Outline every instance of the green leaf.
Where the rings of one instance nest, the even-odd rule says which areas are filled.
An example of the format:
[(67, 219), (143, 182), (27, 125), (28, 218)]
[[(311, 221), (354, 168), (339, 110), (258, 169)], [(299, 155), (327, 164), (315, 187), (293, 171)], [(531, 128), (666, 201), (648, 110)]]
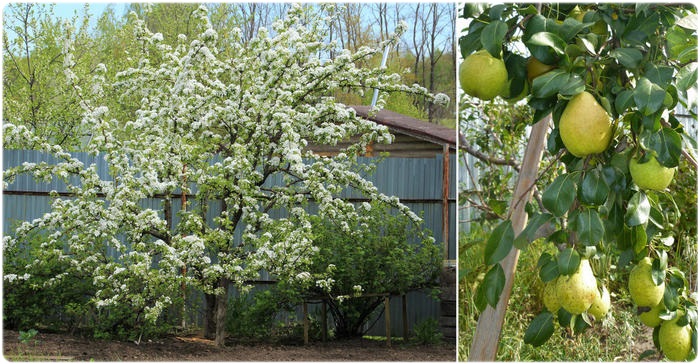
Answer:
[(650, 213), (651, 207), (650, 203), (646, 194), (644, 191), (639, 191), (634, 194), (630, 200), (629, 200), (625, 217), (626, 224), (631, 227), (639, 225), (644, 224), (648, 221)]
[(493, 57), (500, 58), (501, 56), (501, 50), (504, 38), (508, 30), (508, 27), (506, 23), (500, 20), (494, 20), (484, 27), (481, 33), (480, 37), (483, 48), (487, 50)]
[(663, 299), (664, 304), (669, 311), (675, 311), (680, 303), (678, 292), (675, 288), (669, 285), (665, 287)]
[(644, 359), (654, 356), (656, 353), (657, 355), (657, 351), (653, 349), (648, 349), (639, 355), (638, 360), (639, 361), (644, 361)]
[(486, 297), (485, 288), (485, 283), (482, 281), (477, 288), (475, 294), (474, 301), (475, 305), (480, 312), (484, 311), (488, 304)]
[(656, 151), (656, 156), (659, 163), (664, 166), (670, 168), (676, 167), (679, 165), (679, 161), (682, 149), (682, 138), (675, 130), (668, 128), (661, 128), (658, 132), (650, 134), (643, 140), (648, 148)]
[(460, 37), (459, 41), (460, 45), (460, 50), (463, 58), (465, 58), (472, 53), (478, 50), (482, 49), (481, 34), (486, 24), (482, 22), (478, 21), (471, 21), (467, 34)]
[(583, 180), (580, 193), (582, 202), (594, 205), (602, 205), (606, 200), (610, 191), (610, 189), (605, 180), (605, 179), (600, 170), (594, 169), (587, 172)]
[(639, 253), (646, 247), (647, 241), (647, 237), (646, 230), (643, 225), (637, 225), (626, 230), (627, 239), (630, 243), (635, 253)]
[(561, 25), (559, 33), (558, 33), (564, 41), (569, 41), (575, 37), (580, 31), (586, 28), (586, 25), (571, 17), (567, 17)]
[(579, 266), (581, 259), (578, 253), (572, 248), (567, 248), (559, 254), (557, 262), (560, 275), (569, 275), (574, 274), (577, 270)]
[(697, 14), (693, 13), (692, 13), (680, 19), (676, 22), (676, 25), (689, 30), (693, 30), (697, 31), (698, 30), (697, 21)]
[(652, 268), (651, 272), (652, 280), (656, 286), (661, 284), (665, 281), (666, 273), (666, 268), (661, 260), (657, 259), (655, 259), (652, 263)]
[(669, 85), (673, 78), (674, 70), (672, 67), (664, 66), (659, 66), (651, 64), (647, 68), (646, 72), (643, 75), (653, 83), (660, 86), (662, 89)]
[(491, 265), (499, 262), (509, 253), (513, 246), (514, 234), (511, 221), (509, 220), (504, 220), (497, 226), (491, 234), (484, 250), (484, 260), (486, 265)]
[(536, 347), (542, 345), (550, 338), (554, 331), (553, 316), (551, 312), (542, 312), (532, 321), (526, 330), (524, 336), (524, 342)]
[(492, 6), (489, 10), (489, 18), (492, 20), (496, 20), (500, 19), (503, 12), (506, 8), (506, 5), (502, 4), (497, 4)]
[(499, 300), (505, 284), (505, 275), (503, 270), (500, 264), (495, 264), (486, 274), (481, 284), (484, 285), (484, 293), (487, 303), (494, 308), (495, 308)]
[(563, 174), (556, 177), (554, 181), (550, 184), (544, 192), (542, 198), (543, 205), (556, 217), (561, 217), (569, 210), (575, 199), (576, 195), (576, 186), (574, 174)]
[(679, 91), (686, 91), (692, 87), (697, 84), (698, 76), (697, 63), (690, 63), (680, 69), (677, 76), (677, 80), (676, 85)]
[(521, 250), (527, 248), (528, 244), (535, 240), (537, 231), (544, 225), (550, 222), (553, 218), (552, 214), (546, 213), (537, 214), (530, 218), (527, 225), (514, 241), (514, 246)]
[(544, 46), (551, 48), (556, 54), (561, 55), (565, 55), (566, 42), (556, 34), (549, 32), (544, 31), (542, 32), (538, 32), (532, 35), (525, 43), (529, 45)]
[(623, 66), (628, 69), (634, 69), (638, 67), (643, 58), (643, 54), (640, 50), (633, 48), (614, 48), (609, 54), (618, 61)]
[(585, 245), (595, 245), (603, 239), (604, 231), (603, 223), (597, 211), (592, 208), (586, 208), (576, 215), (576, 231), (578, 234), (579, 241)]
[(618, 94), (616, 98), (614, 103), (616, 111), (621, 115), (625, 113), (627, 109), (633, 105), (633, 90), (624, 90)]
[(666, 92), (659, 86), (653, 83), (645, 77), (640, 78), (634, 91), (634, 100), (639, 110), (645, 115), (651, 115), (660, 109), (663, 104), (663, 102)]
[(558, 264), (554, 259), (548, 261), (541, 267), (539, 272), (539, 276), (542, 282), (546, 283), (555, 279), (560, 276)]

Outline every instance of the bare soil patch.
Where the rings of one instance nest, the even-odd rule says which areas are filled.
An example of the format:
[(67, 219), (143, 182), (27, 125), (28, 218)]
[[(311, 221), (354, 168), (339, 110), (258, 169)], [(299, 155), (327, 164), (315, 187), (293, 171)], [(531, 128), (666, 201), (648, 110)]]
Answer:
[(217, 348), (212, 341), (193, 336), (172, 336), (140, 343), (99, 340), (85, 338), (59, 333), (38, 333), (30, 343), (20, 343), (18, 331), (3, 330), (3, 352), (5, 359), (12, 361), (187, 361), (448, 361), (452, 362), (456, 361), (455, 342), (446, 342), (433, 346), (429, 346), (395, 343), (389, 347), (383, 342), (373, 340), (359, 339), (314, 343), (308, 345), (256, 344), (231, 343), (226, 348)]

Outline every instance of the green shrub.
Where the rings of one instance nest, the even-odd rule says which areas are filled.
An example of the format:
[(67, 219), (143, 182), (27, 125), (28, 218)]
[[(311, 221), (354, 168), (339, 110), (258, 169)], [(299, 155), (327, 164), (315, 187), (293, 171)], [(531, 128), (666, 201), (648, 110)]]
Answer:
[(319, 250), (319, 258), (314, 262), (313, 273), (324, 272), (331, 266), (333, 282), (329, 290), (312, 289), (307, 295), (324, 295), (329, 298), (329, 310), (335, 323), (336, 336), (341, 338), (359, 336), (363, 334), (363, 328), (383, 301), (383, 297), (361, 297), (362, 294), (399, 293), (415, 289), (436, 286), (442, 260), (440, 249), (428, 232), (405, 215), (399, 214), (380, 204), (363, 203), (359, 208), (360, 214), (355, 221), (343, 222), (317, 217), (313, 220), (315, 243)]
[(47, 250), (53, 247), (44, 244), (44, 239), (37, 233), (22, 245), (5, 246), (3, 260), (3, 324), (5, 328), (20, 330), (25, 330), (39, 327), (51, 330), (71, 329), (84, 319), (84, 312), (78, 312), (76, 308), (88, 305), (89, 297), (93, 294), (94, 290), (89, 280), (79, 277), (74, 274), (67, 274), (49, 284), (47, 282), (63, 272), (70, 272), (71, 268), (69, 263), (60, 259), (58, 254), (52, 255), (44, 254), (42, 264), (28, 272), (25, 267), (36, 259), (33, 252), (39, 249)]
[(428, 318), (415, 325), (413, 330), (415, 335), (416, 340), (421, 344), (428, 345), (433, 345), (439, 343), (442, 339), (442, 333), (440, 332), (439, 323), (437, 319), (433, 318)]

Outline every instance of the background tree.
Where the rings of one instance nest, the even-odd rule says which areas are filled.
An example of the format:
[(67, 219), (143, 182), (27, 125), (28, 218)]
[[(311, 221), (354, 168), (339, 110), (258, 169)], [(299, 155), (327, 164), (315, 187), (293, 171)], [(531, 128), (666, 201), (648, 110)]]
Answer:
[[(29, 3), (17, 3), (8, 5), (3, 13), (5, 26), (3, 34), (4, 61), (3, 84), (3, 121), (23, 124), (46, 138), (73, 150), (80, 145), (84, 131), (79, 128), (79, 102), (72, 87), (66, 84), (63, 72), (63, 37), (67, 37), (72, 41), (75, 57), (73, 61), (86, 72), (94, 68), (89, 51), (93, 44), (88, 34), (88, 17), (85, 13), (79, 28), (75, 29), (71, 22), (57, 19), (54, 14), (53, 5)], [(76, 85), (83, 85), (82, 81)]]

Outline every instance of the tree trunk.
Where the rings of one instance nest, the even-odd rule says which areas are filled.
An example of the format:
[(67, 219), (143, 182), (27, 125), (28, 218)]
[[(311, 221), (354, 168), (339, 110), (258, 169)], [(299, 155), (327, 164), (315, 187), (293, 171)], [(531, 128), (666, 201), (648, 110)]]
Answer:
[(216, 305), (215, 314), (216, 328), (215, 343), (217, 347), (225, 347), (225, 329), (227, 308), (228, 298), (228, 292), (229, 280), (223, 277), (220, 282), (220, 287), (224, 288), (223, 294), (216, 296)]
[(212, 340), (215, 338), (216, 330), (215, 309), (216, 311), (216, 296), (212, 294), (205, 294), (205, 306), (204, 329), (204, 338)]

